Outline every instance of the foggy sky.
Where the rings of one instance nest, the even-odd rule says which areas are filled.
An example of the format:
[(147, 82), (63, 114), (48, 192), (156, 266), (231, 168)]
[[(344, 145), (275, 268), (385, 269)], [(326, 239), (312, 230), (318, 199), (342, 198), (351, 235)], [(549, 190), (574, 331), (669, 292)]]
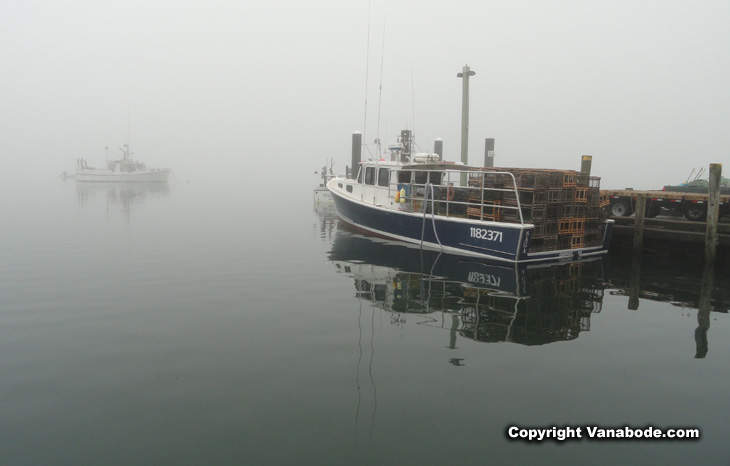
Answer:
[(470, 164), (482, 164), (485, 137), (496, 138), (496, 165), (578, 169), (581, 154), (593, 154), (593, 174), (602, 177), (602, 187), (654, 189), (686, 179), (692, 169), (725, 162), (724, 177), (729, 175), (730, 119), (730, 2), (724, 1), (428, 1), (220, 1), (198, 2), (148, 1), (66, 1), (0, 0), (0, 180), (47, 177), (73, 170), (76, 157), (85, 157), (91, 165), (102, 165), (107, 145), (112, 152), (128, 139), (135, 153), (152, 167), (170, 166), (179, 178), (226, 176), (260, 162), (287, 166), (290, 173), (301, 172), (304, 185), (318, 182), (312, 173), (334, 156), (336, 172), (349, 163), (351, 132), (364, 131), (367, 142), (379, 137), (387, 146), (402, 128), (414, 129), (420, 150), (431, 151), (435, 137), (443, 138), (447, 160), (460, 159), (461, 81), (455, 76), (466, 63), (477, 73), (471, 80)]

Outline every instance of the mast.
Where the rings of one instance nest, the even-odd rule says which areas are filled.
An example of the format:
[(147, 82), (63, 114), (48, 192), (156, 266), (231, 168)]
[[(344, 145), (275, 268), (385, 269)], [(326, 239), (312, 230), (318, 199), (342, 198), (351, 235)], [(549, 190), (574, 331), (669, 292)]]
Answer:
[(125, 144), (120, 148), (121, 152), (122, 150), (123, 156), (122, 160), (125, 162), (129, 162), (131, 159), (131, 155), (134, 155), (130, 152), (129, 148), (129, 144)]

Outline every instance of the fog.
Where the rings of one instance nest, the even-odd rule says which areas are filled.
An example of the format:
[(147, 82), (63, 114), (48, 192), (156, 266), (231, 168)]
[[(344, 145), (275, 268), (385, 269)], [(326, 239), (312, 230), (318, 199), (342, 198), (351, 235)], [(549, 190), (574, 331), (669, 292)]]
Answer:
[(253, 169), (247, 178), (273, 176), (274, 169), (297, 175), (296, 189), (317, 184), (316, 170), (333, 157), (336, 173), (349, 164), (352, 131), (364, 131), (366, 141), (393, 142), (400, 129), (413, 129), (419, 149), (431, 152), (434, 138), (443, 138), (446, 159), (460, 159), (461, 81), (456, 75), (466, 63), (477, 73), (471, 80), (469, 162), (482, 164), (485, 138), (496, 138), (496, 165), (579, 169), (581, 154), (593, 154), (593, 174), (602, 177), (602, 188), (655, 188), (685, 180), (692, 169), (726, 161), (730, 138), (730, 49), (730, 3), (725, 1), (449, 1), (418, 0), (233, 2), (111, 1), (29, 1), (0, 2), (0, 102), (0, 181), (50, 180), (73, 167), (79, 156), (98, 166), (104, 162), (106, 146), (113, 153), (128, 140), (134, 152), (151, 167), (171, 166), (176, 179), (228, 182)]

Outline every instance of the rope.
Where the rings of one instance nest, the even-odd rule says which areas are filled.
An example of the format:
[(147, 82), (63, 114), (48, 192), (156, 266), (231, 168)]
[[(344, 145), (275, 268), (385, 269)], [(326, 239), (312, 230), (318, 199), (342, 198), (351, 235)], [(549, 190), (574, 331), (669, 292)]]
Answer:
[(423, 244), (425, 231), (426, 215), (427, 208), (428, 202), (428, 195), (430, 191), (431, 203), (431, 215), (433, 231), (437, 241), (442, 251), (443, 251), (443, 247), (438, 236), (435, 225), (435, 202), (432, 183), (428, 183), (426, 186), (426, 191), (424, 199), (422, 231), (420, 247), (423, 249)]

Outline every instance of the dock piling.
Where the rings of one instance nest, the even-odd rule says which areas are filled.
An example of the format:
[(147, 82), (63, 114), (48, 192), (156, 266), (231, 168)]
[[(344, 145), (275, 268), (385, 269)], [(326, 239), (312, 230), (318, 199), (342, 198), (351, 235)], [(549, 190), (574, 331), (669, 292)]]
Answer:
[(719, 206), (720, 196), (720, 190), (722, 167), (721, 163), (710, 164), (709, 177), (709, 197), (707, 211), (707, 220), (705, 240), (705, 256), (704, 254), (705, 263), (714, 263), (718, 239)]
[(436, 138), (434, 141), (434, 153), (438, 154), (439, 158), (439, 162), (443, 160), (443, 140), (440, 138)]
[(634, 255), (641, 254), (643, 247), (644, 223), (645, 215), (646, 197), (646, 193), (638, 193), (636, 197), (635, 215), (634, 224), (634, 238), (633, 249)]
[[(636, 200), (634, 227), (633, 257), (630, 284), (630, 288), (628, 310), (638, 310), (639, 304), (640, 281), (641, 261), (643, 250), (644, 218), (646, 199), (645, 194), (638, 194)], [(588, 168), (590, 171), (590, 162)]]
[(355, 179), (357, 177), (361, 160), (362, 146), (362, 135), (359, 131), (355, 131), (352, 136), (352, 150), (351, 167), (350, 171), (351, 175), (351, 179)]
[(494, 160), (495, 154), (494, 150), (495, 144), (495, 138), (485, 138), (485, 150), (484, 167), (494, 167)]
[(590, 155), (583, 155), (582, 157), (581, 164), (581, 168), (580, 173), (586, 175), (590, 175), (592, 162), (592, 156)]

